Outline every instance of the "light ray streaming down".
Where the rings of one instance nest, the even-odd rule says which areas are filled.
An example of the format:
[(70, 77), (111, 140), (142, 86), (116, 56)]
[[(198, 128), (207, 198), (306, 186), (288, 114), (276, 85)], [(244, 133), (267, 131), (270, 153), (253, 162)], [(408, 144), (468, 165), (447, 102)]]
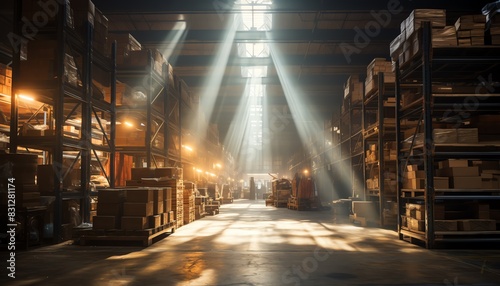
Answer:
[(175, 65), (171, 58), (175, 50), (179, 50), (183, 46), (184, 40), (187, 35), (187, 27), (186, 22), (177, 22), (172, 30), (164, 41), (164, 42), (168, 43), (167, 47), (161, 52), (165, 58), (170, 64)]
[[(223, 42), (219, 48), (214, 61), (211, 66), (210, 73), (203, 85), (203, 91), (200, 96), (200, 104), (201, 112), (206, 115), (207, 121), (212, 117), (217, 97), (219, 93), (225, 73), (226, 68), (233, 46), (237, 28), (237, 24), (233, 17), (228, 17), (228, 28), (226, 29), (227, 33)], [(191, 130), (198, 130), (199, 134), (205, 134), (208, 128), (207, 124), (208, 122), (199, 122), (198, 126)]]
[[(324, 132), (323, 119), (318, 117), (319, 111), (311, 109), (311, 101), (301, 91), (294, 81), (293, 77), (286, 68), (287, 64), (283, 58), (280, 50), (276, 45), (270, 44), (271, 55), (286, 98), (287, 103), (291, 113), (303, 147), (307, 147), (310, 154), (318, 154), (321, 150), (324, 140), (323, 136)], [(338, 176), (337, 180), (341, 181), (348, 189), (358, 188), (361, 186), (352, 186), (350, 176)], [(333, 188), (333, 182), (331, 177), (323, 174), (322, 177), (317, 179), (328, 183), (325, 187), (337, 193)], [(344, 163), (336, 163), (332, 167), (341, 173), (351, 167)], [(325, 152), (326, 162), (335, 162), (331, 152)], [(328, 189), (323, 191), (329, 192)], [(328, 195), (326, 197), (332, 197)]]

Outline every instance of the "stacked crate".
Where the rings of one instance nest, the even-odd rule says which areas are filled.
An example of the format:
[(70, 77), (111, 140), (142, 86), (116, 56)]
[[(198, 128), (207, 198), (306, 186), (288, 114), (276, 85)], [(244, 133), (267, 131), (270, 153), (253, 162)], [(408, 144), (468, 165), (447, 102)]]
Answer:
[[(190, 184), (185, 184), (183, 194), (183, 217), (184, 223), (185, 225), (190, 223), (194, 221), (195, 219), (195, 201), (194, 188), (192, 188), (193, 184), (192, 183)], [(187, 188), (187, 186), (191, 186), (191, 188)]]
[(365, 82), (365, 97), (368, 98), (372, 95), (375, 90), (378, 90), (378, 77), (379, 73), (384, 73), (384, 83), (395, 83), (395, 74), (392, 70), (392, 63), (384, 58), (376, 58), (367, 66), (367, 76)]
[(0, 64), (0, 94), (6, 95), (7, 96), (11, 96), (12, 80), (12, 68), (3, 64)]
[(126, 197), (126, 190), (103, 189), (98, 191), (97, 215), (93, 217), (93, 229), (121, 229), (121, 219), (123, 215), (123, 205), (125, 201)]
[(351, 75), (346, 82), (344, 86), (344, 101), (346, 101), (350, 102), (354, 104), (361, 102), (363, 99), (363, 83), (358, 75)]
[(119, 229), (129, 231), (133, 231), (149, 229), (156, 229), (162, 226), (167, 225), (172, 221), (164, 206), (165, 200), (168, 191), (167, 188), (127, 188), (125, 189), (103, 189), (98, 191), (97, 216), (93, 217), (93, 229), (98, 230), (110, 230)]
[(391, 57), (393, 61), (399, 60), (400, 65), (412, 59), (416, 55), (420, 53), (421, 42), (420, 39), (420, 27), (422, 26), (422, 22), (429, 21), (432, 25), (432, 43), (433, 47), (457, 46), (456, 28), (453, 26), (446, 26), (446, 11), (439, 9), (416, 9), (411, 13), (409, 17), (400, 24), (401, 31), (400, 35), (393, 40), (390, 45), (390, 49)]
[(172, 188), (168, 187), (167, 187), (165, 188), (164, 189), (164, 205), (163, 203), (164, 209), (164, 213), (162, 219), (164, 224), (172, 222), (175, 222), (175, 216), (173, 211), (172, 210)]
[(178, 228), (183, 225), (183, 192), (184, 187), (183, 180), (183, 172), (181, 168), (158, 168), (154, 169), (144, 168), (132, 168), (132, 179), (126, 182), (127, 186), (153, 187), (170, 188), (171, 190), (171, 209)]
[(183, 191), (183, 184), (182, 180), (179, 180), (173, 179), (168, 181), (168, 186), (173, 189), (172, 190), (172, 211), (174, 212), (174, 216), (177, 224), (177, 227), (181, 227), (184, 223), (184, 213), (183, 209), (184, 205), (183, 196), (184, 198)]
[(455, 27), (457, 31), (458, 45), (461, 46), (483, 46), (485, 43), (484, 38), (486, 22), (486, 17), (483, 15), (465, 15), (460, 17), (459, 17), (455, 24)]

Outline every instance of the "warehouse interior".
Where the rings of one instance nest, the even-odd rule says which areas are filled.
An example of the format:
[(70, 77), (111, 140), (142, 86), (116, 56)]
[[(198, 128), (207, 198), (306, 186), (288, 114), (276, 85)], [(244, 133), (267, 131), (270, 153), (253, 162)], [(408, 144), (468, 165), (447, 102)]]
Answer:
[(152, 0), (143, 2), (107, 0), (11, 0), (0, 3), (0, 187), (2, 260), (8, 270), (0, 279), (12, 285), (57, 285), (80, 281), (82, 285), (387, 285), (498, 285), (500, 274), (500, 132), (494, 127), (500, 118), (500, 2), (491, 1), (301, 0)]

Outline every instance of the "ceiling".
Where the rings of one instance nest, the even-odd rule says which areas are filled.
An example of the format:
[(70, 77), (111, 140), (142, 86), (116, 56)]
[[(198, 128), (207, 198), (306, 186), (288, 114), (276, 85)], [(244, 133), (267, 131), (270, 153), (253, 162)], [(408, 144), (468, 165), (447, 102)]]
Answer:
[[(251, 41), (271, 43), (282, 55), (283, 67), (293, 82), (308, 99), (310, 110), (314, 110), (320, 119), (328, 119), (340, 109), (343, 95), (343, 85), (350, 74), (364, 74), (367, 66), (373, 58), (389, 57), (389, 44), (399, 33), (400, 23), (416, 8), (429, 8), (446, 9), (448, 25), (453, 25), (459, 15), (480, 13), (481, 7), (492, 1), (448, 0), (435, 1), (425, 0), (418, 1), (407, 0), (274, 0), (271, 9), (266, 11), (273, 15), (272, 31), (238, 31), (234, 35), (226, 68), (221, 70), (224, 74), (211, 120), (219, 125), (222, 141), (235, 114), (247, 81), (241, 75), (241, 66), (268, 65), (268, 75), (261, 81), (266, 84), (268, 103), (279, 108), (287, 107), (287, 103), (281, 83), (272, 58), (239, 58), (236, 44)], [(95, 5), (108, 17), (110, 32), (129, 32), (145, 47), (157, 48), (169, 57), (169, 61), (174, 67), (174, 72), (186, 81), (192, 94), (201, 96), (208, 87), (207, 79), (214, 73), (214, 62), (226, 39), (230, 20), (242, 11), (230, 0), (150, 0), (141, 2), (128, 0), (94, 0)], [(401, 10), (391, 15), (383, 29), (372, 37), (367, 45), (361, 48), (348, 59), (341, 49), (340, 44), (356, 45), (358, 27), (362, 29), (377, 19), (374, 15), (395, 6)], [(187, 32), (182, 35), (179, 44), (171, 45), (180, 26), (185, 27)], [(282, 145), (291, 144), (281, 141)]]
[[(343, 84), (349, 75), (355, 73), (364, 73), (366, 67), (374, 57), (389, 57), (389, 42), (399, 34), (399, 25), (414, 8), (434, 8), (447, 9), (447, 17), (450, 25), (462, 14), (480, 13), (480, 9), (489, 1), (423, 1), (367, 0), (334, 1), (329, 0), (274, 0), (271, 10), (273, 17), (272, 32), (260, 32), (244, 31), (236, 33), (234, 43), (225, 72), (215, 111), (222, 134), (226, 131), (235, 111), (246, 82), (241, 76), (240, 65), (269, 65), (269, 74), (263, 81), (268, 87), (267, 95), (275, 105), (286, 105), (280, 80), (273, 65), (273, 59), (242, 59), (238, 57), (236, 43), (251, 40), (257, 40), (272, 43), (283, 53), (287, 71), (301, 89), (310, 99), (324, 119), (330, 118), (333, 112), (339, 109), (343, 92)], [(179, 22), (186, 22), (187, 33), (182, 43), (173, 49), (170, 59), (176, 74), (182, 77), (190, 87), (192, 93), (201, 93), (204, 89), (217, 53), (227, 34), (228, 20), (241, 11), (229, 1), (186, 0), (180, 1), (169, 0), (141, 1), (95, 0), (95, 4), (108, 18), (110, 22), (109, 31), (129, 32), (136, 37), (143, 46), (157, 48), (162, 51), (172, 50), (171, 44), (167, 40)], [(357, 27), (364, 28), (367, 23), (375, 19), (370, 11), (388, 10), (388, 5), (400, 6), (402, 11), (393, 15), (381, 33), (370, 39), (369, 45), (361, 49), (359, 54), (353, 54), (350, 62), (344, 56), (339, 44), (344, 43), (354, 45)]]

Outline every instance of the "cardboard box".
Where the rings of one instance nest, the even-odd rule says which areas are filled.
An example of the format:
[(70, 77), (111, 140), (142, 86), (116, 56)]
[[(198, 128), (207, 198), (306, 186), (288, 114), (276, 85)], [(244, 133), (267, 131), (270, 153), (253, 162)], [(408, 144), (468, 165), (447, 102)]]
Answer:
[(441, 161), (438, 163), (439, 167), (439, 169), (449, 168), (458, 167), (467, 167), (469, 166), (469, 162), (468, 160), (464, 160), (448, 159), (450, 160)]
[(161, 221), (161, 225), (165, 225), (169, 223), (169, 217), (168, 213), (162, 213), (161, 215), (160, 213)]
[(149, 224), (149, 228), (157, 228), (161, 226), (162, 224), (162, 217), (163, 216), (159, 215), (148, 216)]
[(458, 224), (456, 220), (439, 220), (435, 219), (434, 222), (434, 230), (437, 231), (457, 231), (458, 229)]
[(410, 230), (423, 232), (424, 230), (425, 232), (425, 221), (423, 220), (419, 220), (414, 218), (408, 217), (407, 219), (408, 227)]
[(436, 172), (438, 176), (443, 177), (479, 177), (479, 168), (476, 166), (472, 167), (455, 167), (438, 169)]
[(121, 220), (121, 229), (126, 230), (143, 230), (148, 228), (148, 217), (132, 216), (123, 216)]
[(163, 213), (164, 212), (167, 213), (171, 211), (172, 211), (172, 200), (171, 198), (169, 199), (164, 200), (164, 205), (163, 203), (164, 209)]
[(102, 203), (121, 203), (125, 201), (126, 193), (126, 191), (121, 189), (102, 189), (98, 190), (98, 200), (99, 204)]
[(456, 189), (481, 189), (482, 187), (482, 181), (481, 177), (477, 176), (479, 177), (454, 177), (450, 178), (450, 182), (451, 188)]
[(165, 198), (164, 196), (165, 194), (165, 189), (154, 189), (153, 192), (153, 200), (156, 202), (162, 202), (162, 204)]
[(11, 67), (6, 65), (2, 63), (0, 63), (0, 75), (6, 76), (7, 77), (12, 78), (12, 69)]
[(154, 201), (153, 210), (153, 214), (155, 215), (160, 214), (164, 212), (164, 202), (162, 201)]
[(107, 203), (99, 202), (97, 205), (97, 215), (102, 216), (110, 216), (121, 217), (123, 213), (123, 203)]
[(407, 165), (407, 171), (410, 172), (414, 172), (418, 171), (418, 167), (419, 169), (418, 165)]
[(153, 202), (154, 198), (153, 189), (137, 188), (139, 189), (128, 189), (127, 191), (126, 198), (126, 202), (135, 203), (146, 203)]
[(458, 142), (458, 137), (457, 130), (455, 129), (434, 129), (433, 131), (433, 135), (434, 143), (437, 144), (453, 144)]
[(495, 190), (500, 188), (499, 183), (499, 181), (494, 179), (486, 179), (482, 178), (482, 182), (481, 187), (482, 189)]
[(403, 173), (405, 174), (405, 178), (410, 179), (425, 178), (425, 171), (411, 171)]
[(124, 216), (132, 216), (145, 217), (153, 215), (153, 204), (152, 202), (148, 203), (133, 203), (128, 202), (124, 203), (124, 213), (123, 211)]
[(458, 230), (463, 231), (495, 231), (496, 229), (496, 220), (482, 219), (471, 219), (469, 220), (459, 220), (458, 223)]
[(403, 189), (423, 189), (426, 187), (425, 184), (425, 179), (420, 179), (420, 178), (418, 179), (405, 179), (403, 185)]
[(373, 203), (375, 202), (369, 201), (353, 201), (352, 204), (352, 210), (356, 215), (356, 216), (365, 218), (369, 219), (370, 218), (376, 218), (376, 204)]
[(119, 228), (117, 224), (117, 220), (115, 216), (94, 216), (93, 219), (93, 229), (115, 229)]
[(461, 128), (462, 129), (457, 129), (457, 141), (458, 143), (467, 144), (475, 144), (479, 142), (478, 128), (466, 128), (468, 129)]
[(448, 189), (450, 188), (449, 183), (449, 178), (447, 177), (434, 177), (434, 189)]

